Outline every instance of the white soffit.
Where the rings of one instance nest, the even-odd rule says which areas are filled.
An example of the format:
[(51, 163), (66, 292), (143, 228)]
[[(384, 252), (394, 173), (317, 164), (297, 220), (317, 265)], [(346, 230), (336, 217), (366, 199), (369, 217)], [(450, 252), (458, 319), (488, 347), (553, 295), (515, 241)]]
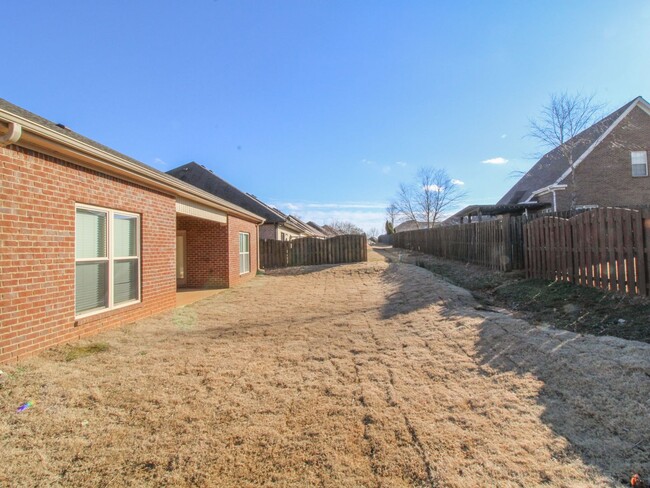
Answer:
[(180, 215), (189, 216), (203, 219), (221, 223), (227, 223), (227, 214), (224, 212), (181, 198), (176, 198), (176, 213)]

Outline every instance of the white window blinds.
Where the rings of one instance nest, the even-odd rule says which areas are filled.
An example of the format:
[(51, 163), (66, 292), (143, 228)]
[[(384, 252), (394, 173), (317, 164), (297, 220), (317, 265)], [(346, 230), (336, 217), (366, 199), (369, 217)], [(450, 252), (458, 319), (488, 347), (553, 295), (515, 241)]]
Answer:
[(250, 272), (250, 234), (246, 233), (239, 233), (239, 254), (240, 274), (242, 274)]
[(647, 159), (647, 151), (632, 151), (631, 156), (632, 176), (635, 177), (648, 176)]
[(76, 315), (86, 314), (98, 310), (109, 309), (121, 304), (139, 300), (140, 296), (139, 225), (139, 215), (125, 214), (107, 209), (90, 208), (80, 205), (76, 210), (76, 221), (75, 240), (76, 254), (75, 305)]

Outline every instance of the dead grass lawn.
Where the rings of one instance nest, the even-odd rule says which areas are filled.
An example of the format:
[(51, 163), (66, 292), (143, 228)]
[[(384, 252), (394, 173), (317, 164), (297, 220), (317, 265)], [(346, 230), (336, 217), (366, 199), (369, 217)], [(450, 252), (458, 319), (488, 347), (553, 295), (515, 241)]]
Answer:
[[(534, 327), (505, 315), (476, 310), (470, 293), (438, 280), (421, 267), (373, 262), (353, 265), (294, 269), (272, 273), (198, 303), (96, 337), (91, 343), (107, 344), (102, 351), (67, 361), (66, 346), (13, 366), (2, 367), (4, 380), (0, 380), (0, 486), (387, 486), (429, 486), (462, 487), (487, 486), (609, 486), (637, 472), (650, 475), (650, 404), (650, 345), (610, 338), (598, 338)], [(17, 414), (14, 409), (29, 399), (34, 407)]]

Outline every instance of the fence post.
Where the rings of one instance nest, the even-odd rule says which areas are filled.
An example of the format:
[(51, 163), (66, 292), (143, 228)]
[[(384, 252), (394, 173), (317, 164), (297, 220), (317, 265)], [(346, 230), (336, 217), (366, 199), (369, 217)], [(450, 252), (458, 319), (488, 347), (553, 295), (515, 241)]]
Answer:
[(504, 256), (501, 257), (501, 264), (500, 269), (503, 271), (512, 271), (513, 245), (511, 227), (511, 216), (508, 214), (504, 214), (502, 222), (503, 242), (503, 246)]
[(650, 209), (644, 209), (641, 214), (643, 233), (642, 249), (637, 252), (643, 253), (645, 266), (643, 270), (640, 269), (639, 272), (645, 272), (645, 281), (646, 289), (642, 291), (640, 289), (640, 295), (645, 296), (650, 295), (650, 223)]

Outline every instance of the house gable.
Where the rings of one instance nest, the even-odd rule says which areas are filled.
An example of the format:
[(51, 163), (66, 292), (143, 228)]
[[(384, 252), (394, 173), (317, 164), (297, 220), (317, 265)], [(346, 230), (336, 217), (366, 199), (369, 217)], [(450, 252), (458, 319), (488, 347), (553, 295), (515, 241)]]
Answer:
[[(496, 203), (500, 205), (522, 203), (532, 201), (533, 193), (537, 190), (554, 185), (561, 184), (569, 173), (568, 163), (564, 157), (560, 147), (557, 147), (547, 153)], [(573, 150), (573, 160), (578, 164), (618, 125), (635, 106), (641, 104), (645, 107), (649, 106), (640, 96), (633, 100), (586, 129), (575, 137), (575, 146)]]
[[(644, 107), (636, 106), (583, 159), (575, 171), (577, 205), (589, 205), (635, 207), (650, 204), (650, 176), (632, 177), (631, 151), (650, 151), (650, 115)], [(566, 191), (557, 192), (557, 209), (562, 210), (570, 208), (571, 192), (570, 188), (571, 178), (566, 178), (562, 181), (569, 186)]]

